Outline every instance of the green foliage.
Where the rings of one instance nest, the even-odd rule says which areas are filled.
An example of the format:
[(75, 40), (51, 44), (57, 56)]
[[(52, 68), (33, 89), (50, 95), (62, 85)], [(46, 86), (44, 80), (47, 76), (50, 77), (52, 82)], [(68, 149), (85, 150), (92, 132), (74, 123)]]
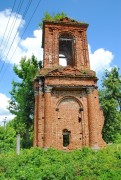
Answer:
[[(57, 21), (67, 16), (64, 12), (55, 14), (56, 15), (51, 15), (47, 12), (45, 12), (44, 17), (43, 16), (42, 21), (46, 21), (44, 20), (51, 21)], [(41, 27), (42, 27), (43, 23), (43, 22), (38, 25)]]
[(15, 151), (16, 143), (16, 133), (14, 129), (15, 128), (12, 128), (9, 124), (9, 123), (5, 126), (7, 127), (0, 126), (0, 154), (6, 151), (11, 151), (9, 150), (14, 151)]
[(55, 14), (56, 15), (50, 15), (47, 11), (44, 15), (43, 19), (41, 20), (59, 20), (67, 16), (64, 12)]
[(105, 73), (105, 77), (104, 75), (102, 83), (102, 88), (99, 94), (100, 95), (100, 99), (101, 105), (103, 109), (105, 118), (105, 121), (103, 131), (103, 138), (104, 138), (106, 142), (116, 142), (116, 139), (120, 137), (118, 136), (121, 135), (121, 77), (119, 74), (119, 70), (118, 68), (114, 68), (110, 71), (106, 71)]
[(13, 81), (12, 84), (12, 89), (10, 93), (11, 95), (11, 99), (9, 103), (9, 109), (11, 113), (16, 115), (16, 116), (13, 121), (12, 124), (16, 131), (16, 132), (20, 134), (23, 140), (22, 141), (22, 146), (25, 147), (30, 147), (32, 144), (32, 139), (30, 139), (30, 137), (33, 131), (33, 123), (34, 105), (34, 93), (33, 80), (36, 75), (38, 72), (38, 70), (41, 65), (41, 63), (38, 63), (38, 62), (34, 55), (31, 58), (31, 59), (22, 58), (19, 66), (14, 65), (14, 71), (16, 75), (17, 75), (19, 79), (18, 82)]
[(0, 158), (0, 172), (2, 180), (6, 179), (10, 179), (15, 180), (19, 179), (28, 180), (57, 180), (84, 180), (91, 179), (89, 180), (97, 179), (102, 180), (109, 179), (113, 179), (120, 180), (121, 178), (121, 145), (113, 145), (101, 150), (95, 151), (92, 150), (87, 148), (83, 148), (82, 150), (77, 150), (69, 152), (60, 151), (52, 149), (45, 150), (38, 148), (34, 148), (22, 150), (20, 155), (19, 156), (14, 153), (9, 152), (1, 155)]
[(110, 71), (107, 71), (106, 69), (105, 76), (103, 79), (103, 84), (102, 82), (103, 87), (106, 92), (106, 98), (113, 98), (115, 101), (116, 99), (116, 101), (118, 105), (118, 107), (121, 113), (121, 76), (119, 74), (119, 68), (114, 68)]

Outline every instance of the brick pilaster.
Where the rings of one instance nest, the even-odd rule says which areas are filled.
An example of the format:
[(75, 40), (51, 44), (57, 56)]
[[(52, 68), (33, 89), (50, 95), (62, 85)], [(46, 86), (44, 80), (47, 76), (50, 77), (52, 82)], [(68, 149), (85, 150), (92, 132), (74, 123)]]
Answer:
[(94, 105), (94, 98), (93, 94), (94, 88), (92, 87), (88, 88), (87, 89), (87, 94), (88, 110), (88, 118), (89, 124), (88, 122), (89, 126), (89, 143), (90, 147), (94, 148), (98, 147), (98, 143), (97, 132), (97, 126), (96, 128), (97, 124), (97, 121), (95, 115), (96, 111)]
[(38, 100), (39, 102), (38, 89), (35, 89), (34, 94), (35, 98), (35, 102), (34, 115), (34, 141), (33, 145), (36, 146), (37, 146), (38, 142), (38, 102), (39, 104)]
[(44, 112), (45, 116), (43, 117), (45, 117), (44, 126), (44, 148), (48, 148), (51, 147), (51, 143), (52, 137), (51, 139), (52, 134), (52, 130), (51, 115), (51, 106), (52, 108), (51, 103), (51, 95), (52, 87), (48, 86), (46, 86), (45, 89), (45, 108)]

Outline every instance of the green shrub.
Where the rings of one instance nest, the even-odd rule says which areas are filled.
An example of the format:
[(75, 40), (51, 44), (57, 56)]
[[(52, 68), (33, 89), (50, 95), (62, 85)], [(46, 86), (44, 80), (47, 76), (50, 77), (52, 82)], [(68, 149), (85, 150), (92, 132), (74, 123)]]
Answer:
[(2, 153), (6, 151), (11, 151), (9, 150), (13, 151), (11, 150), (15, 151), (16, 143), (16, 133), (14, 129), (8, 125), (6, 127), (0, 126), (0, 153)]
[(20, 155), (17, 155), (13, 152), (7, 152), (0, 155), (0, 179), (5, 180), (3, 179), (22, 180), (77, 180), (91, 180), (95, 179), (100, 180), (112, 179), (121, 180), (121, 145), (116, 145), (112, 145), (98, 151), (93, 150), (88, 148), (84, 148), (81, 150), (77, 150), (69, 152), (65, 152), (57, 150), (51, 149), (45, 150), (38, 148), (34, 148), (21, 150)]

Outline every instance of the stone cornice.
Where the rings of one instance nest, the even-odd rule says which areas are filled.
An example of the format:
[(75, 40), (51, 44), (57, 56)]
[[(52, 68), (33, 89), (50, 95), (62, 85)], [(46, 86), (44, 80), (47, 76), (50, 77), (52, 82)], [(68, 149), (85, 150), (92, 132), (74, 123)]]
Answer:
[(44, 92), (47, 93), (51, 93), (51, 92), (53, 88), (54, 87), (46, 85), (44, 88)]
[(65, 90), (63, 89), (73, 90), (77, 90), (86, 89), (87, 93), (88, 91), (94, 89), (92, 90), (97, 89), (97, 86), (93, 85), (81, 85), (77, 86), (73, 85), (74, 86), (70, 85), (51, 85), (51, 88), (56, 89), (60, 90), (58, 89), (62, 90), (61, 89)]
[(98, 88), (96, 87), (90, 86), (92, 87), (87, 87), (86, 89), (86, 93), (89, 94), (93, 92), (95, 88), (96, 89)]
[(66, 25), (71, 26), (75, 27), (73, 26), (77, 27), (81, 28), (79, 27), (84, 28), (86, 28), (90, 25), (86, 23), (76, 22), (70, 22), (56, 21), (43, 21), (43, 28), (46, 24), (50, 25), (48, 24), (53, 25), (53, 24), (56, 25), (54, 24), (59, 25), (61, 25), (65, 26), (63, 25), (68, 26)]
[(57, 67), (54, 69), (53, 67), (52, 69), (48, 68), (42, 68), (41, 72), (40, 70), (40, 76), (39, 74), (37, 78), (51, 77), (56, 78), (56, 77), (58, 78), (62, 77), (63, 78), (69, 78), (67, 77), (71, 78), (69, 77), (74, 78), (89, 79), (99, 80), (98, 79), (96, 76), (95, 72), (91, 70), (79, 70), (75, 68), (65, 67)]

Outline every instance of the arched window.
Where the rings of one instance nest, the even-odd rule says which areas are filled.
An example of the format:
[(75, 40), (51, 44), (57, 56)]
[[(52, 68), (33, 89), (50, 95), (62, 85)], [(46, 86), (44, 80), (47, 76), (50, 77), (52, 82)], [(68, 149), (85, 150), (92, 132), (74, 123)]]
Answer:
[(63, 146), (66, 147), (70, 144), (70, 132), (66, 129), (64, 129), (63, 132)]
[(73, 49), (74, 45), (74, 40), (73, 36), (69, 35), (71, 34), (64, 33), (66, 34), (61, 34), (59, 38), (59, 64), (63, 66), (71, 65), (72, 67), (74, 64), (74, 49), (73, 51), (74, 47)]

